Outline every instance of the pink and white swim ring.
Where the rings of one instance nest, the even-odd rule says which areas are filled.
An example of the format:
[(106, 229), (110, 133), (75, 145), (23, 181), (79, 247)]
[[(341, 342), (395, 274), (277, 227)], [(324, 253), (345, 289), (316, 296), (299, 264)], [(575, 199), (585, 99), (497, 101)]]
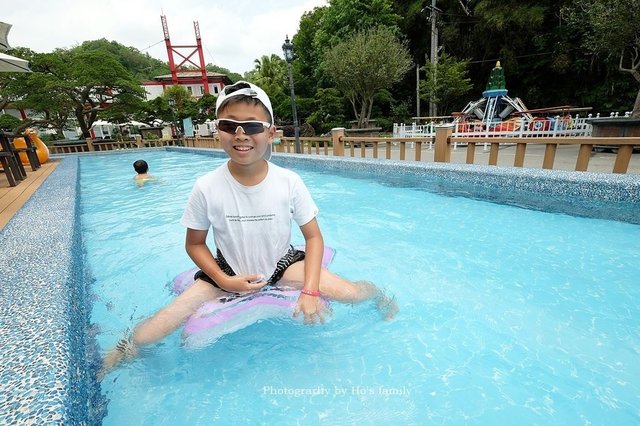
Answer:
[[(186, 344), (193, 347), (202, 347), (214, 342), (223, 335), (239, 330), (262, 320), (280, 317), (291, 317), (300, 293), (300, 290), (291, 290), (268, 287), (267, 289), (257, 292), (221, 300), (206, 302), (186, 321), (183, 331), (183, 337)], [(176, 294), (180, 294), (194, 282), (193, 277), (199, 268), (192, 268), (176, 276), (173, 280), (172, 290)], [(327, 268), (335, 254), (335, 250), (325, 246), (322, 263), (322, 268)], [(322, 303), (329, 304), (324, 298)]]

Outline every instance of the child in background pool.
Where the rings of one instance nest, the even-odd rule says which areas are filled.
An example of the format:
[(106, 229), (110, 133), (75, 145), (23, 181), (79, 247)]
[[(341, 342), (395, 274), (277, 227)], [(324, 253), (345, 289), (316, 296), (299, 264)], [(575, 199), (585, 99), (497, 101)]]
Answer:
[(157, 178), (147, 173), (149, 168), (147, 162), (144, 160), (138, 160), (133, 163), (134, 170), (138, 173), (133, 178), (136, 184), (140, 187), (144, 186), (146, 182), (156, 181)]
[[(180, 223), (187, 227), (185, 247), (188, 254), (200, 270), (195, 276), (195, 283), (162, 309), (136, 326), (130, 339), (123, 339), (105, 356), (101, 376), (125, 357), (135, 355), (137, 348), (157, 342), (171, 333), (187, 320), (203, 303), (239, 293), (258, 292), (265, 286), (287, 286), (302, 289), (293, 316), (302, 315), (306, 324), (322, 322), (328, 313), (319, 296), (346, 303), (357, 303), (374, 298), (386, 319), (391, 319), (397, 311), (397, 303), (372, 284), (366, 281), (350, 282), (320, 267), (325, 244), (316, 219), (318, 209), (305, 185), (297, 174), (269, 162), (275, 131), (271, 103), (266, 93), (255, 85), (241, 81), (224, 88), (216, 102), (217, 126), (221, 143), (229, 158), (226, 163), (196, 180)], [(292, 219), (299, 226), (305, 240), (305, 252), (297, 250), (290, 245)], [(210, 227), (213, 231), (216, 249), (215, 257), (205, 241)]]

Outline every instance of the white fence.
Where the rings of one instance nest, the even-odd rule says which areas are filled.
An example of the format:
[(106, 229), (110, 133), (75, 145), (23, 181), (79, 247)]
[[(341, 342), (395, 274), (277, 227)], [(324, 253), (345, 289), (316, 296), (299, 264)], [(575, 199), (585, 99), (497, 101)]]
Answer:
[[(534, 137), (579, 137), (592, 136), (592, 121), (612, 117), (618, 117), (619, 113), (611, 113), (610, 117), (602, 117), (598, 114), (594, 117), (590, 115), (585, 118), (576, 116), (536, 117), (532, 119), (518, 118), (488, 124), (480, 121), (458, 122), (450, 123), (453, 127), (453, 137)], [(435, 126), (447, 123), (431, 123), (420, 125), (413, 123), (408, 125), (404, 124), (394, 124), (393, 137), (401, 138), (435, 136)], [(623, 116), (630, 116), (629, 111)]]

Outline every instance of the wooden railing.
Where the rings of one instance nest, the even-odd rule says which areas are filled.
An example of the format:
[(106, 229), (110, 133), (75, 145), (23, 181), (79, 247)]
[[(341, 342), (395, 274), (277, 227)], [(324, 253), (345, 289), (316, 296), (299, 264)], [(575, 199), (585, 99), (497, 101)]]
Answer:
[(138, 138), (134, 140), (123, 141), (109, 140), (95, 140), (89, 139), (74, 141), (54, 142), (48, 146), (50, 153), (54, 154), (75, 153), (83, 152), (106, 151), (129, 149), (134, 149), (150, 147), (160, 147), (180, 145), (182, 142), (179, 140), (168, 139), (150, 140)]
[[(303, 152), (308, 154), (329, 155), (331, 141), (331, 137), (300, 137), (301, 144), (303, 148)], [(203, 148), (215, 148), (222, 149), (219, 139), (217, 135), (207, 137), (197, 136), (192, 138), (190, 137), (185, 138), (185, 146)], [(274, 143), (274, 148), (276, 152), (282, 152), (291, 153), (295, 152), (294, 143), (295, 139), (282, 137), (282, 131), (278, 131), (278, 141)]]
[[(408, 155), (415, 161), (422, 161), (422, 151), (424, 146), (433, 147), (433, 161), (449, 163), (454, 145), (464, 149), (466, 144), (466, 164), (475, 164), (476, 145), (485, 145), (489, 147), (488, 165), (497, 165), (500, 146), (516, 146), (513, 167), (523, 167), (528, 145), (545, 145), (542, 169), (553, 169), (558, 146), (565, 145), (579, 146), (575, 167), (575, 171), (587, 171), (594, 146), (617, 148), (617, 154), (612, 169), (613, 173), (627, 173), (634, 147), (640, 147), (640, 137), (574, 137), (502, 138), (452, 137), (452, 127), (438, 125), (435, 136), (402, 138), (366, 137), (359, 136), (347, 137), (344, 129), (333, 129), (330, 137), (300, 137), (302, 152), (309, 154), (360, 157), (367, 157), (392, 159), (392, 150), (397, 147), (399, 160), (406, 160)], [(185, 146), (213, 148), (221, 148), (218, 138), (214, 137), (185, 138)], [(295, 138), (280, 136), (280, 142), (275, 145), (276, 152), (294, 153)]]
[(450, 162), (451, 144), (467, 144), (466, 164), (474, 164), (475, 150), (476, 144), (484, 144), (488, 142), (490, 146), (489, 159), (489, 165), (497, 165), (500, 144), (516, 144), (516, 150), (513, 167), (523, 167), (527, 145), (532, 144), (536, 145), (545, 144), (545, 150), (542, 167), (544, 169), (553, 169), (558, 145), (579, 145), (579, 149), (575, 167), (575, 171), (587, 171), (594, 145), (617, 147), (618, 151), (612, 170), (613, 173), (627, 173), (634, 146), (640, 146), (640, 137), (551, 137), (529, 138), (493, 138), (481, 141), (473, 137), (451, 137), (452, 130), (449, 125), (436, 128), (434, 162)]

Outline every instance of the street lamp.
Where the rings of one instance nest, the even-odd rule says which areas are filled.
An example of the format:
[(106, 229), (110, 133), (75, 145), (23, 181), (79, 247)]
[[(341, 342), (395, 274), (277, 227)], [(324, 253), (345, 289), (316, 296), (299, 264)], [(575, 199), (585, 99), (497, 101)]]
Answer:
[(288, 64), (288, 72), (289, 82), (291, 94), (292, 110), (294, 126), (295, 144), (295, 153), (302, 153), (301, 149), (299, 133), (299, 125), (297, 115), (297, 111), (295, 98), (294, 85), (292, 73), (292, 68), (291, 63), (293, 59), (293, 45), (290, 41), (287, 34), (285, 42), (282, 46), (284, 54), (285, 59)]
[(169, 96), (168, 101), (172, 114), (172, 124), (174, 131), (174, 135), (177, 140), (178, 137), (178, 127), (177, 129), (175, 110), (174, 108), (176, 103), (174, 98)]

